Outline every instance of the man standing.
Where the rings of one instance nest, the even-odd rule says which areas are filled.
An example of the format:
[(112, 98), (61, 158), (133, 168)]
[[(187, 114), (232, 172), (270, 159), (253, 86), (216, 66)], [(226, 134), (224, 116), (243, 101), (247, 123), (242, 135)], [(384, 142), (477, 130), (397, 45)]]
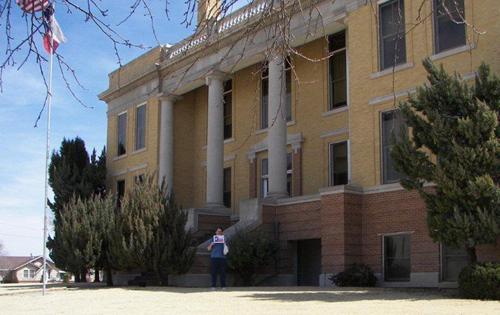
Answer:
[(220, 281), (221, 287), (224, 291), (226, 284), (225, 279), (226, 275), (225, 271), (226, 267), (225, 246), (225, 241), (222, 227), (218, 227), (216, 231), (216, 235), (214, 235), (212, 241), (208, 247), (208, 250), (211, 251), (211, 284), (212, 290), (215, 290), (217, 285), (217, 275), (220, 275)]

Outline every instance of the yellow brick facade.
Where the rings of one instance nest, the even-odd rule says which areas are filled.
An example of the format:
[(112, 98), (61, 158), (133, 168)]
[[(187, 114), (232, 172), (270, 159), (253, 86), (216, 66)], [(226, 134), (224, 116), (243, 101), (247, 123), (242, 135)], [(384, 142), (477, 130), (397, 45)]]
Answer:
[[(380, 122), (380, 112), (393, 108), (397, 102), (390, 98), (391, 94), (410, 90), (427, 81), (421, 60), (433, 54), (433, 24), (430, 18), (415, 26), (418, 16), (424, 17), (429, 15), (432, 9), (430, 0), (420, 9), (420, 1), (405, 0), (405, 15), (407, 31), (411, 28), (406, 37), (406, 64), (394, 73), (379, 73), (378, 34), (376, 1), (349, 13), (345, 19), (348, 68), (349, 105), (344, 109), (328, 112), (328, 61), (323, 59), (328, 53), (328, 46), (325, 38), (318, 39), (297, 48), (300, 53), (310, 58), (320, 60), (313, 62), (296, 55), (292, 56), (294, 79), (292, 85), (292, 120), (288, 127), (288, 135), (302, 133), (302, 190), (304, 195), (318, 194), (320, 188), (329, 186), (329, 144), (349, 139), (351, 178), (352, 184), (367, 187), (381, 185)], [(174, 185), (177, 198), (180, 204), (187, 208), (204, 206), (206, 189), (206, 153), (208, 88), (204, 86), (187, 93), (174, 105)], [(267, 132), (260, 130), (260, 62), (231, 74), (233, 82), (233, 137), (224, 144), (224, 166), (232, 168), (232, 209), (237, 214), (239, 202), (249, 198), (249, 162), (248, 154), (251, 148), (265, 139)], [(127, 155), (117, 158), (117, 113), (108, 113), (108, 186), (115, 191), (117, 179), (125, 179), (127, 188), (131, 187), (134, 176), (140, 173), (157, 172), (159, 155), (159, 101), (156, 95), (152, 95), (147, 102), (147, 116), (146, 149), (134, 153), (135, 108), (138, 104), (126, 104), (127, 118)], [(497, 0), (465, 0), (466, 20), (484, 34), (479, 37), (467, 26), (467, 41), (471, 48), (437, 59), (435, 63), (444, 65), (447, 70), (467, 75), (475, 71), (482, 61), (488, 62), (496, 73), (500, 73), (500, 25), (498, 21), (500, 6)], [(148, 67), (161, 57), (159, 52), (134, 61), (133, 67)], [(266, 152), (259, 152), (256, 156), (257, 163), (266, 156)], [(122, 75), (136, 75), (141, 71), (132, 69)], [(260, 164), (256, 174), (260, 174)]]

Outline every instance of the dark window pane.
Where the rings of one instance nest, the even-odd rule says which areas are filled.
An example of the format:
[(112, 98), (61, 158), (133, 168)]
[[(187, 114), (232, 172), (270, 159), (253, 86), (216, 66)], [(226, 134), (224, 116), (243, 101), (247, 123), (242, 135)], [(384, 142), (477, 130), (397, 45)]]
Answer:
[(291, 196), (292, 190), (293, 171), (293, 160), (292, 153), (288, 153), (287, 156), (287, 192), (289, 196)]
[(118, 130), (118, 134), (117, 155), (119, 156), (125, 154), (126, 154), (126, 139), (127, 119), (127, 114), (125, 113), (118, 116), (118, 124), (117, 128)]
[(347, 104), (347, 88), (346, 75), (347, 71), (346, 66), (346, 51), (344, 50), (333, 55), (330, 59), (330, 78), (331, 100), (330, 109), (338, 108)]
[(332, 52), (346, 47), (345, 35), (345, 31), (341, 31), (330, 36), (329, 39), (329, 51)]
[(223, 198), (224, 206), (228, 208), (231, 208), (231, 168), (226, 168), (224, 169), (223, 182)]
[(410, 235), (395, 235), (393, 236), (384, 236), (384, 277), (386, 281), (409, 281), (410, 279), (411, 268), (410, 251)]
[(331, 144), (331, 167), (331, 185), (333, 186), (340, 185), (344, 185), (348, 184), (348, 146), (346, 141), (341, 143)]
[(398, 182), (402, 177), (400, 173), (395, 169), (393, 160), (390, 153), (392, 148), (393, 135), (398, 139), (401, 131), (405, 126), (403, 119), (400, 112), (396, 110), (388, 112), (382, 113), (381, 118), (381, 133), (382, 131), (381, 140), (382, 168), (383, 174), (383, 184)]
[(287, 121), (291, 121), (292, 119), (292, 95), (291, 91), (292, 87), (292, 73), (291, 69), (287, 69), (289, 70), (286, 70), (286, 108), (285, 106)]
[(146, 114), (146, 106), (144, 105), (139, 107), (138, 107), (136, 111), (136, 130), (135, 149), (137, 150), (141, 149), (145, 147), (145, 136)]
[(232, 84), (232, 80), (229, 80), (224, 83), (224, 139), (230, 139), (232, 136)]
[(434, 16), (435, 38), (435, 47), (436, 53), (465, 45), (466, 43), (465, 24), (461, 23), (465, 17), (463, 0), (434, 0)]
[(406, 62), (405, 26), (404, 11), (404, 0), (393, 0), (380, 5), (380, 10), (379, 14), (380, 22), (379, 28), (380, 36), (380, 64), (381, 70)]
[(268, 181), (268, 159), (262, 159), (261, 162), (261, 185), (260, 189), (261, 193), (261, 197), (264, 198), (266, 197), (269, 190)]
[(268, 127), (268, 78), (264, 78), (261, 82), (261, 89), (262, 93), (261, 98), (261, 129), (264, 129)]
[(463, 248), (454, 248), (449, 246), (443, 245), (442, 248), (442, 281), (457, 281), (460, 273), (463, 268), (467, 266), (468, 262), (468, 258), (466, 250)]

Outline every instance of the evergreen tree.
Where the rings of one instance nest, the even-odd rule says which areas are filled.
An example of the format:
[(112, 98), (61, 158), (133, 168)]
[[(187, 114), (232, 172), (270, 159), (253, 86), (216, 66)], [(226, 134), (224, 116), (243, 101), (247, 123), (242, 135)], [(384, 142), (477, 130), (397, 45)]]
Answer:
[(168, 284), (168, 275), (186, 273), (191, 266), (196, 249), (191, 247), (191, 234), (185, 230), (187, 215), (175, 202), (173, 197), (168, 194), (165, 185), (159, 187), (154, 176), (145, 176), (143, 180), (137, 182), (131, 190), (126, 194), (118, 211), (118, 227), (113, 237), (113, 244), (111, 248), (113, 265), (119, 269), (140, 269), (155, 273), (158, 283)]
[[(483, 64), (479, 69), (474, 86), (469, 86), (456, 74), (452, 76), (446, 73), (443, 67), (437, 68), (428, 60), (424, 60), (424, 66), (428, 73), (429, 84), (418, 88), (416, 95), (406, 102), (400, 103), (399, 107), (412, 134), (404, 128), (391, 151), (397, 170), (405, 175), (402, 184), (407, 190), (416, 189), (425, 200), (428, 212), (427, 217), (428, 229), (433, 240), (450, 246), (463, 247), (467, 250), (470, 263), (477, 262), (476, 246), (482, 244), (495, 243), (500, 233), (500, 190), (499, 186), (500, 158), (499, 128), (500, 80), (490, 74), (489, 67)], [(425, 183), (435, 183), (433, 188), (424, 188)]]
[(59, 238), (62, 246), (59, 249), (64, 256), (67, 270), (75, 274), (85, 275), (84, 271), (95, 266), (97, 261), (101, 255), (104, 240), (106, 236), (108, 223), (110, 219), (109, 214), (114, 212), (114, 204), (111, 197), (103, 198), (97, 194), (92, 197), (85, 199), (76, 196), (63, 206), (63, 210), (60, 214), (59, 231)]
[[(94, 193), (105, 194), (105, 178), (106, 174), (105, 157), (105, 149), (98, 158), (95, 153), (95, 149), (90, 159), (85, 147), (84, 141), (77, 137), (73, 140), (63, 139), (60, 150), (53, 153), (49, 167), (49, 182), (54, 194), (54, 202), (48, 203), (54, 214), (54, 237), (48, 237), (47, 246), (50, 250), (50, 256), (57, 266), (64, 270), (70, 270), (74, 264), (74, 261), (68, 261), (66, 253), (72, 249), (64, 247), (69, 243), (62, 238), (61, 223), (61, 217), (65, 209), (65, 205), (74, 198), (80, 198), (84, 200), (91, 197)], [(85, 276), (86, 270), (81, 270), (75, 274), (76, 281), (85, 281)]]

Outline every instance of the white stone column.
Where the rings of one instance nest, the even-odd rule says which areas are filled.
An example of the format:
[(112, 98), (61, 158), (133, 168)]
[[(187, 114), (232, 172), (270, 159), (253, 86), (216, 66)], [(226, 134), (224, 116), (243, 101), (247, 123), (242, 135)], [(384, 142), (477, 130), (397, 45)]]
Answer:
[(175, 101), (179, 99), (179, 96), (162, 94), (159, 96), (161, 103), (160, 110), (161, 114), (160, 125), (160, 134), (159, 157), (159, 183), (160, 185), (164, 179), (169, 191), (173, 191), (174, 181), (174, 116), (173, 109)]
[(272, 199), (276, 199), (287, 196), (287, 143), (286, 95), (285, 58), (280, 54), (275, 54), (269, 61), (269, 98), (268, 115), (269, 119), (268, 134), (268, 152), (269, 174), (269, 192), (268, 197)]
[(223, 82), (225, 75), (219, 71), (214, 71), (206, 76), (206, 83), (208, 86), (208, 117), (207, 140), (207, 193), (206, 197), (207, 207), (223, 207), (223, 174), (224, 152), (223, 119), (224, 119), (223, 106)]

